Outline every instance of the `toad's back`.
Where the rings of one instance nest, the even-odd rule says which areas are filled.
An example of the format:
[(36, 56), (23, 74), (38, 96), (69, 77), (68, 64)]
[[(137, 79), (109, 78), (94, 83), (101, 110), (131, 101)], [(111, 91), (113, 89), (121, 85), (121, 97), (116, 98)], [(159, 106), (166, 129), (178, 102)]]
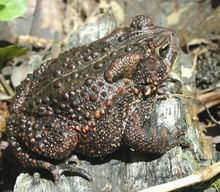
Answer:
[[(45, 62), (32, 74), (27, 77), (17, 89), (17, 94), (11, 105), (11, 113), (22, 113), (27, 111), (44, 115), (41, 108), (48, 104), (48, 100), (55, 99), (61, 99), (62, 97), (66, 97), (66, 92), (88, 85), (90, 83), (98, 80), (107, 86), (113, 83), (109, 79), (110, 77), (104, 75), (107, 70), (115, 60), (129, 54), (133, 57), (133, 53), (144, 53), (144, 50), (138, 45), (138, 41), (146, 38), (146, 35), (136, 34), (128, 28), (122, 28), (114, 31), (108, 36), (89, 45), (70, 49), (70, 50), (60, 54), (58, 58), (49, 60)], [(114, 93), (108, 92), (109, 96)]]

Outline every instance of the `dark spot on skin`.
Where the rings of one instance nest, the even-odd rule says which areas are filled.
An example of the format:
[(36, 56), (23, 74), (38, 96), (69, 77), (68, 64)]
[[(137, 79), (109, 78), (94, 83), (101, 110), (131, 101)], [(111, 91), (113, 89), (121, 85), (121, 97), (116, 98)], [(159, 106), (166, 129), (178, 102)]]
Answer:
[(133, 49), (130, 47), (126, 47), (125, 50), (127, 52), (129, 52)]
[(100, 111), (96, 111), (95, 114), (96, 119), (100, 119), (101, 118), (101, 114)]
[(99, 80), (98, 84), (100, 87), (104, 86), (104, 82), (100, 81)]
[(68, 58), (67, 56), (65, 59), (66, 62), (69, 62), (70, 60), (69, 56)]
[(50, 100), (49, 97), (43, 97), (42, 100), (43, 105), (44, 104), (48, 104)]
[(45, 107), (41, 106), (38, 107), (38, 108), (40, 112), (41, 112), (45, 111)]
[(83, 120), (83, 116), (79, 115), (77, 118), (78, 121), (82, 121)]
[(36, 100), (36, 104), (41, 104), (42, 102), (42, 98), (37, 98)]
[(129, 79), (125, 79), (123, 80), (125, 85), (129, 84), (130, 81), (131, 83), (131, 80)]
[(30, 141), (31, 143), (35, 143), (35, 139), (33, 138), (31, 138)]
[(90, 86), (92, 85), (93, 81), (93, 79), (89, 78), (90, 79), (86, 79), (84, 84), (89, 87)]
[(81, 131), (81, 128), (78, 126), (77, 127), (76, 125), (75, 130), (79, 132)]
[(100, 55), (100, 53), (98, 52), (93, 52), (92, 54), (92, 58), (95, 59), (99, 57)]
[(60, 75), (61, 75), (62, 71), (58, 69), (58, 71), (57, 69), (54, 73), (55, 78), (56, 77)]
[(112, 107), (113, 104), (111, 100), (107, 100), (106, 105), (106, 107)]
[(100, 112), (103, 116), (105, 114), (105, 110), (103, 109), (101, 109)]
[(70, 76), (69, 75), (66, 79), (66, 82), (70, 83), (72, 80)]
[(82, 93), (81, 92), (81, 89), (79, 88), (78, 88), (74, 91), (78, 94)]
[(89, 97), (90, 101), (94, 102), (97, 101), (97, 97), (93, 95), (90, 95)]
[(133, 93), (137, 96), (138, 96), (140, 92), (139, 89), (135, 88), (133, 88)]
[(91, 51), (91, 49), (89, 47), (86, 51), (86, 53), (90, 53)]
[(59, 80), (54, 83), (54, 88), (59, 88), (63, 85), (62, 84)]
[(98, 62), (96, 63), (95, 63), (93, 67), (95, 68), (93, 69), (99, 69), (103, 67), (103, 63), (99, 62)]
[(63, 103), (60, 105), (61, 109), (65, 109), (66, 107), (67, 106)]
[(80, 74), (79, 77), (79, 79), (83, 79), (84, 78), (86, 74)]
[(104, 91), (103, 91), (100, 93), (102, 97), (106, 97), (107, 95), (108, 94)]
[(84, 133), (87, 133), (89, 130), (89, 126), (87, 124), (84, 128), (83, 126), (83, 129), (82, 129)]
[(81, 91), (81, 94), (80, 92), (81, 96), (85, 98), (87, 95), (88, 94), (84, 91)]
[(91, 114), (88, 112), (87, 111), (84, 115), (84, 117), (88, 120), (92, 119), (91, 118)]
[(96, 123), (93, 121), (89, 121), (88, 124), (89, 126), (94, 127)]
[(76, 108), (80, 105), (79, 104), (77, 101), (73, 101), (75, 102), (72, 102), (71, 106), (75, 108)]
[(64, 98), (65, 100), (69, 100), (69, 93), (67, 92), (64, 93)]
[(74, 54), (74, 56), (79, 56), (80, 55), (80, 51), (76, 51)]
[(74, 120), (76, 119), (76, 115), (75, 114), (71, 114), (69, 117), (69, 119)]
[(52, 98), (53, 103), (57, 104), (58, 102), (59, 101), (55, 98)]
[(110, 56), (112, 57), (116, 56), (116, 52), (111, 52)]
[(109, 48), (105, 47), (103, 48), (102, 49), (103, 52), (108, 52)]
[(52, 108), (48, 107), (47, 112), (46, 110), (46, 115), (53, 115), (54, 113)]
[(77, 66), (78, 66), (82, 64), (81, 61), (77, 60), (79, 61), (76, 61)]
[[(27, 123), (28, 126), (30, 126), (34, 123), (32, 121), (28, 120)], [(31, 126), (29, 130), (28, 128), (29, 131), (31, 129), (32, 130)]]
[(97, 86), (95, 85), (93, 85), (91, 89), (92, 91), (97, 92)]
[(77, 79), (79, 76), (79, 74), (78, 73), (74, 73), (73, 75), (73, 79)]
[(118, 86), (116, 90), (117, 94), (123, 94), (125, 90), (124, 88), (120, 86), (119, 88)]
[(85, 62), (88, 62), (92, 60), (92, 59), (91, 55), (87, 55), (83, 58)]
[(118, 37), (118, 41), (121, 42), (127, 39), (128, 38), (127, 34), (122, 34), (122, 35)]
[(69, 94), (70, 97), (75, 97), (76, 93), (73, 91), (72, 90)]
[(76, 66), (72, 63), (69, 63), (67, 66), (68, 69), (73, 70), (75, 67)]

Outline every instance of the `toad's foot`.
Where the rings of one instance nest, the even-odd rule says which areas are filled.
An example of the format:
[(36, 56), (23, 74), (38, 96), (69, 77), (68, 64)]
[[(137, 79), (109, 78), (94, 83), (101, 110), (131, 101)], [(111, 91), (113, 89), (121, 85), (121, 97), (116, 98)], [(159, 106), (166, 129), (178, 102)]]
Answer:
[(80, 175), (85, 178), (89, 181), (91, 182), (92, 180), (92, 178), (90, 174), (81, 167), (76, 164), (69, 164), (65, 162), (66, 163), (58, 164), (60, 165), (50, 167), (50, 170), (54, 177), (55, 181), (55, 183), (58, 183), (60, 179), (61, 174), (63, 174), (65, 172), (75, 173)]
[(188, 138), (187, 139), (185, 135), (181, 135), (178, 139), (177, 145), (182, 147), (185, 148), (192, 149), (193, 147), (192, 143)]

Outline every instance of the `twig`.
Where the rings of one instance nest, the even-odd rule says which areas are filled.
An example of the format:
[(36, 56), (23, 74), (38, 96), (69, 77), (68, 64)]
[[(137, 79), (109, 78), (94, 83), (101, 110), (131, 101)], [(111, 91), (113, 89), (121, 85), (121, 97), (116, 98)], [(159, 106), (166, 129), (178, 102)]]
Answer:
[(5, 79), (3, 75), (0, 74), (0, 81), (8, 94), (12, 97), (12, 95), (13, 97), (15, 93), (14, 92), (8, 84), (7, 84)]
[(163, 184), (152, 187), (139, 191), (140, 192), (168, 192), (185, 187), (193, 185), (210, 180), (212, 178), (218, 174), (220, 173), (220, 162), (218, 162), (198, 172), (184, 178), (173, 181)]
[(192, 100), (199, 103), (200, 104), (204, 107), (208, 114), (208, 115), (213, 123), (218, 124), (216, 125), (220, 125), (220, 121), (217, 121), (212, 115), (210, 111), (205, 104), (201, 101), (197, 99), (193, 98), (189, 96), (184, 96), (180, 94), (171, 94), (171, 96), (179, 98), (188, 99)]

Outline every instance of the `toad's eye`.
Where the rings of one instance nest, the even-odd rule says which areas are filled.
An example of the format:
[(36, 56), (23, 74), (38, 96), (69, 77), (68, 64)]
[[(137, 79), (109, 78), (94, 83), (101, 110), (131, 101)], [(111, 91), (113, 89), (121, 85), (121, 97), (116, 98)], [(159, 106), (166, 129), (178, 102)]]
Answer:
[(158, 52), (161, 57), (166, 57), (166, 56), (168, 52), (170, 47), (169, 44), (164, 44), (163, 46), (159, 48)]

